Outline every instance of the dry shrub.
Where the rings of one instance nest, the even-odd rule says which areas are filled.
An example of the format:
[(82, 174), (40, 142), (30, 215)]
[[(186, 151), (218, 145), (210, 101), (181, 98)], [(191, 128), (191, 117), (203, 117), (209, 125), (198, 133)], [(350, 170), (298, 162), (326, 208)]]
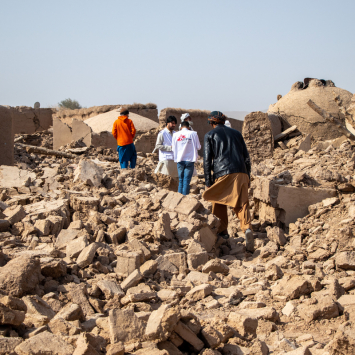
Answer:
[(145, 104), (138, 103), (134, 103), (130, 105), (124, 105), (129, 109), (156, 109), (157, 107), (157, 105), (153, 103), (148, 103), (144, 105)]
[(140, 103), (134, 103), (130, 105), (127, 105), (127, 108), (130, 109), (144, 109), (145, 107), (146, 106)]
[(153, 103), (148, 103), (145, 105), (147, 109), (157, 109), (157, 105)]

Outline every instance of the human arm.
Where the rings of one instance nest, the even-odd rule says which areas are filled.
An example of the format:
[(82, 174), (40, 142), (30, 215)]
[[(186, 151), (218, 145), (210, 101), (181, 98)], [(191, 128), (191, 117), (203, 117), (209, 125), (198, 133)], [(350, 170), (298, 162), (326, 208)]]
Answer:
[(116, 140), (117, 138), (117, 127), (116, 122), (114, 122), (112, 130), (112, 135), (113, 135)]
[(164, 141), (163, 134), (161, 131), (158, 135), (155, 148), (159, 150), (166, 151), (172, 151), (172, 146), (164, 145), (163, 143)]
[(251, 162), (250, 158), (245, 142), (243, 138), (242, 137), (243, 154), (244, 161), (249, 178), (250, 178), (251, 168)]
[(196, 133), (196, 146), (197, 150), (200, 150), (201, 148), (201, 146), (197, 132)]
[(173, 135), (172, 142), (172, 147), (171, 147), (173, 152), (174, 158), (175, 163), (177, 160), (177, 156), (176, 141), (176, 137), (177, 136)]
[(212, 185), (212, 178), (211, 174), (213, 157), (212, 147), (210, 139), (210, 138), (207, 133), (204, 138), (204, 152), (203, 156), (204, 166), (204, 171), (205, 183), (208, 188)]
[(131, 134), (133, 139), (135, 137), (136, 131), (135, 127), (132, 121), (129, 123), (131, 123), (130, 128)]

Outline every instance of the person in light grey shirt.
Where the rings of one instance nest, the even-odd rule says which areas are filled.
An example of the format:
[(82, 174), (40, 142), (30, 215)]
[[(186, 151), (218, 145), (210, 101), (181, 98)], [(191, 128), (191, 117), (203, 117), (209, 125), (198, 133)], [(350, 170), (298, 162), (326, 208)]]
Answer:
[(158, 173), (171, 176), (171, 177), (176, 178), (178, 177), (177, 165), (174, 161), (174, 155), (172, 151), (172, 138), (174, 133), (175, 133), (174, 129), (177, 123), (177, 120), (175, 116), (169, 116), (166, 121), (166, 126), (163, 130), (159, 132), (157, 139), (155, 148), (153, 153), (157, 150), (159, 150), (159, 162), (156, 169), (155, 168), (155, 173)]

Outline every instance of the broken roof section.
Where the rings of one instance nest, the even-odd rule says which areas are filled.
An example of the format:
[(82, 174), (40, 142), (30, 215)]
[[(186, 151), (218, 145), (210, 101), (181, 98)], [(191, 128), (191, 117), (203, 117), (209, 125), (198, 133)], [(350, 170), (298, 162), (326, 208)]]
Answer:
[(332, 128), (334, 127), (322, 118), (307, 105), (307, 101), (311, 100), (321, 108), (335, 117), (344, 122), (344, 115), (341, 113), (337, 104), (334, 100), (334, 95), (339, 96), (345, 108), (349, 106), (351, 101), (352, 95), (349, 91), (336, 87), (332, 81), (328, 80), (321, 80), (309, 78), (303, 82), (297, 82), (293, 84), (289, 93), (282, 97), (274, 104), (270, 105), (267, 113), (271, 116), (278, 116), (281, 122), (283, 131), (284, 130), (296, 124), (298, 130), (304, 134), (311, 134), (314, 138), (324, 140), (337, 138), (342, 134)]

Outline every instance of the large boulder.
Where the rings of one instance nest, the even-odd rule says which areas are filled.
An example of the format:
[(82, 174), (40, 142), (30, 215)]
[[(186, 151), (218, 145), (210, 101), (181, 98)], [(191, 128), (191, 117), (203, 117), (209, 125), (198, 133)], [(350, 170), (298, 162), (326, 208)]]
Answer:
[(39, 283), (42, 277), (41, 272), (40, 261), (39, 259), (26, 256), (20, 256), (10, 261), (4, 266), (0, 268), (0, 290), (4, 291), (8, 295), (17, 297), (21, 297), (27, 293), (34, 291), (36, 287)]
[(84, 182), (90, 185), (90, 186), (94, 186), (99, 187), (101, 184), (101, 180), (103, 176), (103, 169), (92, 161), (90, 160), (81, 160), (78, 165), (78, 166), (74, 172), (74, 178), (73, 182), (80, 181)]
[(314, 138), (324, 140), (333, 139), (342, 135), (338, 130), (334, 129), (333, 125), (325, 120), (308, 106), (307, 103), (310, 99), (327, 112), (338, 118), (345, 123), (343, 114), (340, 113), (338, 105), (334, 100), (334, 96), (333, 92), (341, 98), (344, 107), (349, 107), (352, 95), (349, 91), (335, 87), (331, 81), (323, 82), (313, 78), (306, 86), (301, 81), (294, 84), (289, 92), (274, 104), (269, 107), (268, 112), (271, 116), (278, 115), (285, 129), (291, 126), (296, 125), (299, 131), (305, 134), (311, 134)]
[(42, 354), (51, 355), (72, 355), (74, 351), (74, 347), (63, 340), (58, 336), (45, 331), (36, 335), (25, 341), (19, 345), (15, 348), (16, 354), (23, 355), (44, 355)]

